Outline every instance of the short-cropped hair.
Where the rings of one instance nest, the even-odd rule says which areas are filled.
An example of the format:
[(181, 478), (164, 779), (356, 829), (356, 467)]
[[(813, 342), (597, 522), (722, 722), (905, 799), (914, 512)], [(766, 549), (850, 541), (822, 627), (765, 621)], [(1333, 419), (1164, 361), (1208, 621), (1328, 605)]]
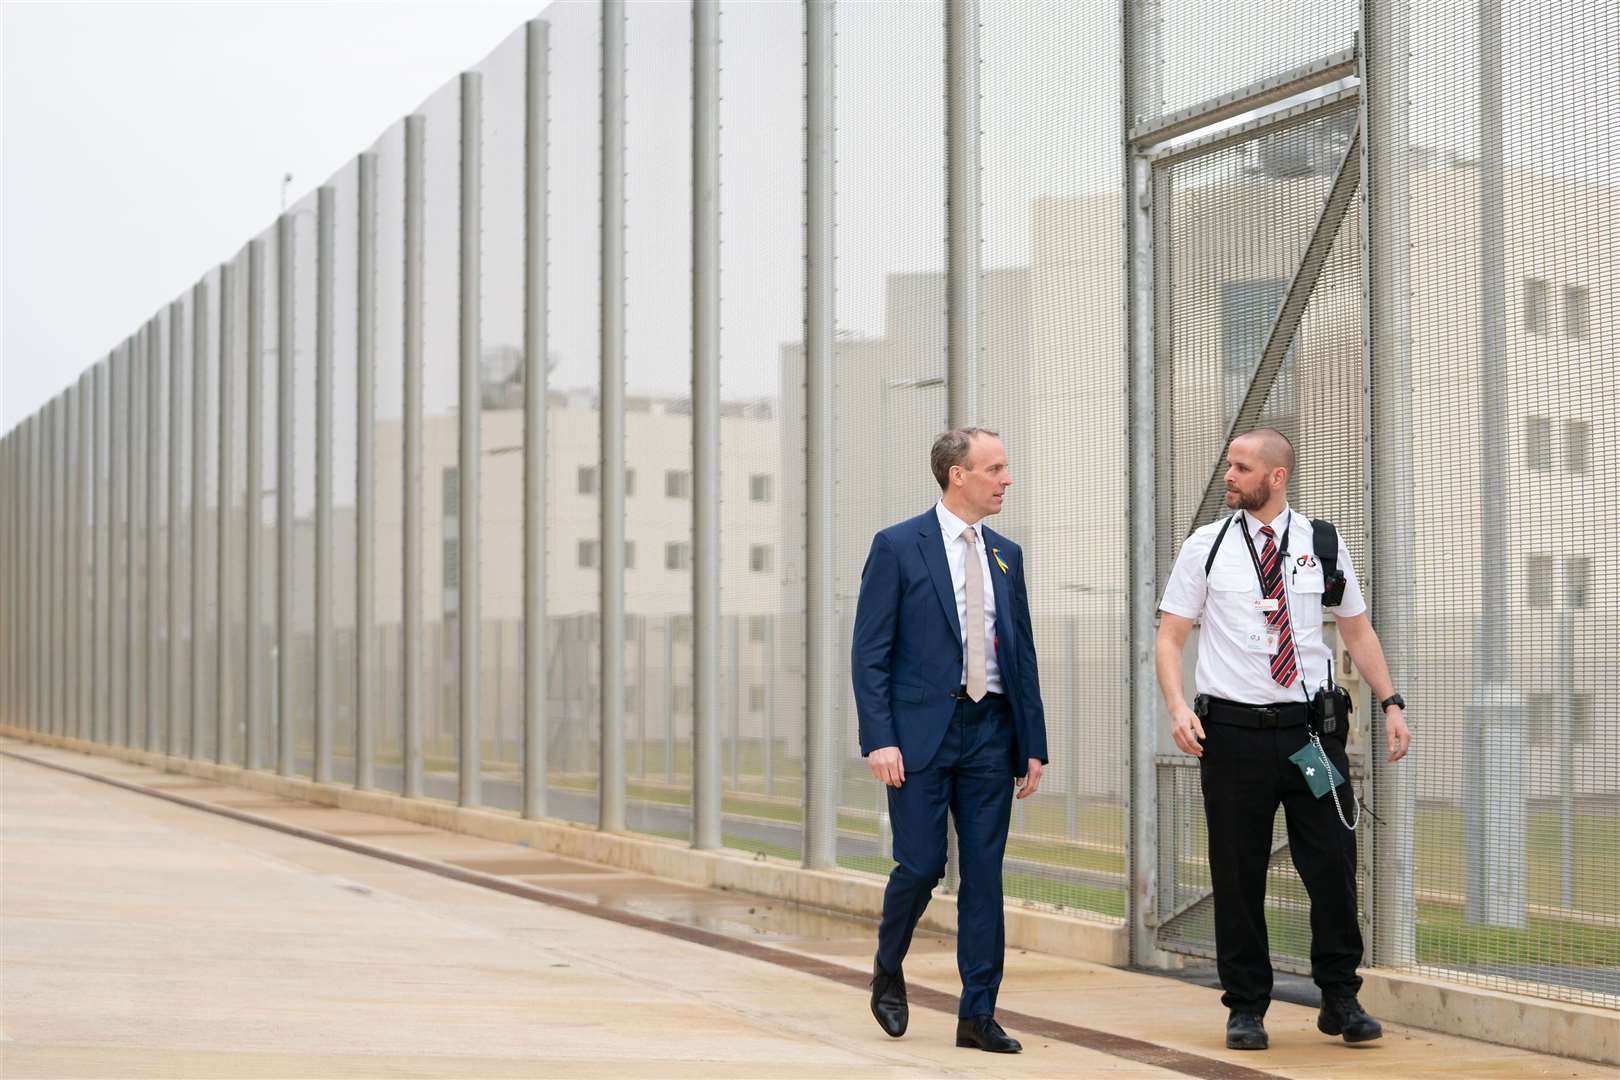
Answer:
[(930, 455), (931, 470), (942, 491), (948, 489), (951, 467), (965, 464), (974, 436), (1000, 437), (998, 433), (982, 427), (969, 427), (949, 430), (939, 435), (934, 442)]

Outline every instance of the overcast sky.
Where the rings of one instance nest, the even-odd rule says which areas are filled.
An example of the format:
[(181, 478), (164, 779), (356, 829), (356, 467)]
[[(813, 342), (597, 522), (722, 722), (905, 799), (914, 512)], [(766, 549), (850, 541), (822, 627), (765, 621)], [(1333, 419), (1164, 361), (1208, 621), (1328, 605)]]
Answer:
[(0, 191), (0, 244), (3, 248), (3, 353), (0, 357), (0, 431), (8, 431), (120, 342), (134, 328), (272, 221), (281, 206), (281, 177), (291, 171), (290, 201), (311, 190), (455, 73), (475, 64), (516, 27), (544, 7), (544, 0), (460, 0), (456, 2), (184, 3), (29, 3), (7, 0), (0, 7), (3, 42), (3, 187)]

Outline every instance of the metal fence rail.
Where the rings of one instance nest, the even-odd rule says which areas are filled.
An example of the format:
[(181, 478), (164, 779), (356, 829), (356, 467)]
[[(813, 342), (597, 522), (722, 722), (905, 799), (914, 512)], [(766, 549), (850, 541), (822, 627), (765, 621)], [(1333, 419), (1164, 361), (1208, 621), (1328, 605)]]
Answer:
[[(1620, 516), (1620, 334), (1614, 270), (1620, 206), (1620, 14), (1599, 0), (1505, 12), (1496, 0), (1201, 4), (937, 0), (555, 4), (415, 109), (0, 442), (0, 721), (21, 728), (740, 849), (863, 873), (889, 868), (887, 804), (857, 754), (846, 644), (870, 535), (934, 501), (926, 447), (947, 424), (983, 423), (1004, 433), (1016, 483), (999, 527), (1025, 545), (1053, 759), (1039, 798), (1016, 804), (1007, 864), (1008, 899), (1129, 925), (1135, 957), (1214, 950), (1198, 776), (1168, 740), (1148, 649), (1158, 592), (1181, 539), (1220, 512), (1220, 467), (1231, 434), (1270, 423), (1299, 445), (1294, 504), (1339, 525), (1367, 591), (1418, 741), (1407, 763), (1385, 767), (1376, 712), (1342, 649), (1335, 666), (1360, 701), (1350, 749), (1369, 812), (1359, 851), (1370, 963), (1583, 1004), (1620, 1005), (1620, 687), (1608, 672), (1620, 639), (1613, 524)], [(1309, 926), (1279, 829), (1269, 911), (1277, 963), (1306, 969)]]

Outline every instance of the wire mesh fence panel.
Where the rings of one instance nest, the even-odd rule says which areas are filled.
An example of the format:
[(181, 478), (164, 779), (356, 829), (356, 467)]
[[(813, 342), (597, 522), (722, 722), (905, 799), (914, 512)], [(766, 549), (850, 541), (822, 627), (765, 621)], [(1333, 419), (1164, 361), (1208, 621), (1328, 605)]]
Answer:
[(1133, 124), (1149, 123), (1354, 48), (1360, 9), (1352, 0), (1323, 0), (1310, 4), (1282, 6), (1255, 0), (1153, 0), (1127, 5), (1140, 52), (1129, 73), (1132, 81)]
[(599, 10), (589, 4), (548, 8), (550, 128), (548, 186), (550, 237), (548, 393), (547, 407), (546, 610), (548, 812), (561, 818), (595, 822), (597, 813), (599, 719), (597, 677), (596, 617), (601, 608), (596, 545), (600, 524), (598, 475), (601, 303), (601, 31)]
[(281, 362), (279, 304), (281, 291), (279, 269), (279, 230), (273, 226), (258, 236), (262, 254), (262, 268), (258, 299), (261, 351), (257, 358), (259, 430), (258, 476), (249, 475), (251, 527), (257, 531), (256, 546), (259, 554), (252, 586), (256, 591), (257, 625), (251, 629), (259, 696), (249, 704), (257, 713), (254, 725), (259, 732), (256, 760), (266, 768), (276, 768), (282, 718), (278, 677), (280, 661), (278, 607), (282, 569), (280, 565), (278, 539), (280, 462), (279, 457), (279, 374)]
[[(624, 563), (626, 629), (623, 722), (626, 771), (627, 824), (633, 829), (688, 839), (691, 835), (693, 725), (697, 709), (707, 705), (719, 715), (721, 741), (729, 740), (724, 699), (700, 704), (694, 697), (692, 638), (666, 653), (640, 632), (664, 622), (691, 628), (694, 609), (692, 402), (692, 13), (689, 6), (633, 0), (625, 5), (625, 268)], [(674, 761), (659, 762), (670, 728), (673, 732)], [(654, 690), (668, 683), (675, 691), (667, 700)], [(725, 536), (727, 550), (743, 538)]]
[(356, 727), (356, 675), (352, 645), (356, 627), (358, 517), (358, 447), (359, 185), (359, 164), (352, 159), (328, 180), (332, 193), (330, 365), (330, 444), (327, 450), (330, 505), (323, 511), (328, 514), (327, 592), (317, 600), (327, 606), (333, 654), (319, 657), (318, 662), (330, 671), (330, 745), (334, 758), (334, 775), (353, 782)]
[(720, 416), (722, 677), (734, 726), (722, 768), (724, 798), (722, 836), (725, 845), (797, 860), (803, 849), (805, 702), (804, 529), (801, 520), (804, 452), (803, 388), (805, 67), (804, 14), (798, 6), (725, 2), (720, 10), (721, 244)]
[[(247, 590), (257, 585), (248, 577), (247, 546), (255, 504), (248, 469), (248, 334), (250, 254), (245, 246), (230, 262), (231, 288), (221, 301), (230, 305), (232, 337), (222, 344), (221, 373), (222, 433), (229, 441), (229, 460), (224, 460), (224, 497), (220, 505), (219, 603), (224, 659), (224, 717), (216, 717), (216, 729), (226, 731), (225, 760), (238, 765), (245, 763), (248, 701), (246, 666), (250, 647)], [(155, 575), (161, 565), (160, 553), (154, 553), (152, 569)]]
[(890, 867), (886, 789), (873, 779), (859, 753), (858, 725), (847, 660), (861, 571), (872, 538), (879, 530), (927, 510), (940, 496), (927, 467), (932, 438), (945, 428), (944, 25), (938, 5), (923, 3), (842, 6), (837, 13), (836, 103), (838, 154), (835, 168), (838, 332), (834, 355), (832, 424), (837, 435), (833, 466), (835, 635), (834, 726), (843, 755), (841, 773), (823, 778), (829, 801), (839, 806), (838, 860), (845, 867), (886, 873)]
[(459, 519), (461, 465), (459, 454), (461, 173), (463, 147), (460, 79), (452, 79), (429, 96), (416, 112), (424, 118), (421, 421), (421, 470), (416, 493), (420, 515), (419, 543), (421, 606), (421, 724), (425, 792), (454, 799), (458, 793), (461, 576), (462, 555)]
[(371, 427), (373, 466), (372, 563), (371, 568), (374, 602), (372, 617), (372, 671), (363, 673), (376, 704), (368, 720), (376, 734), (376, 774), (378, 786), (391, 790), (403, 790), (404, 675), (403, 670), (404, 560), (404, 513), (405, 491), (404, 453), (405, 191), (405, 126), (403, 121), (392, 124), (371, 147), (377, 165), (374, 226), (376, 239), (375, 270), (366, 286), (374, 291), (376, 348), (371, 372), (374, 391)]
[(1119, 21), (1115, 7), (1042, 3), (988, 6), (981, 31), (984, 261), (980, 282), (983, 325), (980, 420), (1003, 435), (1014, 485), (992, 526), (1022, 545), (1046, 716), (1049, 763), (1036, 798), (1015, 802), (1006, 866), (1006, 896), (1118, 919), (1124, 916), (1127, 758), (1125, 389), (1122, 344), (1121, 145), (1118, 136)]
[[(1513, 8), (1452, 2), (1398, 9), (1379, 25), (1373, 56), (1399, 88), (1373, 116), (1375, 175), (1391, 179), (1374, 193), (1375, 273), (1407, 284), (1399, 335), (1373, 356), (1409, 387), (1413, 572), (1399, 605), (1407, 614), (1415, 742), (1411, 781), (1413, 892), (1410, 956), (1421, 970), (1478, 985), (1614, 1008), (1620, 1001), (1620, 794), (1610, 766), (1620, 748), (1613, 719), (1620, 701), (1608, 659), (1620, 642), (1620, 610), (1610, 532), (1620, 506), (1614, 463), (1620, 450), (1615, 273), (1620, 84), (1612, 59), (1620, 47), (1620, 19), (1612, 5), (1593, 2)], [(1389, 409), (1374, 424), (1397, 422)]]
[(479, 562), (480, 668), (480, 719), (483, 801), (494, 808), (517, 809), (520, 805), (520, 769), (523, 758), (522, 719), (523, 678), (521, 650), (517, 647), (522, 624), (525, 583), (524, 538), (525, 385), (532, 369), (524, 352), (525, 306), (525, 188), (527, 30), (520, 27), (477, 66), (482, 82), (480, 288), (479, 462), (479, 550), (464, 555)]
[(293, 773), (312, 776), (315, 751), (316, 680), (315, 660), (316, 556), (317, 358), (318, 194), (313, 191), (289, 208), (292, 240), (293, 340), (280, 343), (279, 359), (292, 366), (291, 415), (291, 453), (282, 452), (282, 461), (292, 461), (291, 475), (279, 478), (290, 489), (291, 520), (280, 525), (291, 530), (290, 582), (282, 581), (282, 589), (290, 588), (290, 625), (284, 638), (291, 652), (278, 660), (290, 667), (289, 698), (281, 702), (283, 718), (293, 726)]

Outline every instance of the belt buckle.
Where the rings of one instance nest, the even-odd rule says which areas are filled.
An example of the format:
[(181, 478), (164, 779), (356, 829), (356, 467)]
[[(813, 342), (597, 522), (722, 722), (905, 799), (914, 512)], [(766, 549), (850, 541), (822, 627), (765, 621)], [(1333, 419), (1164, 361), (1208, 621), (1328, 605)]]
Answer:
[(1255, 710), (1260, 719), (1262, 728), (1277, 728), (1280, 719), (1279, 712), (1275, 707), (1260, 707)]

